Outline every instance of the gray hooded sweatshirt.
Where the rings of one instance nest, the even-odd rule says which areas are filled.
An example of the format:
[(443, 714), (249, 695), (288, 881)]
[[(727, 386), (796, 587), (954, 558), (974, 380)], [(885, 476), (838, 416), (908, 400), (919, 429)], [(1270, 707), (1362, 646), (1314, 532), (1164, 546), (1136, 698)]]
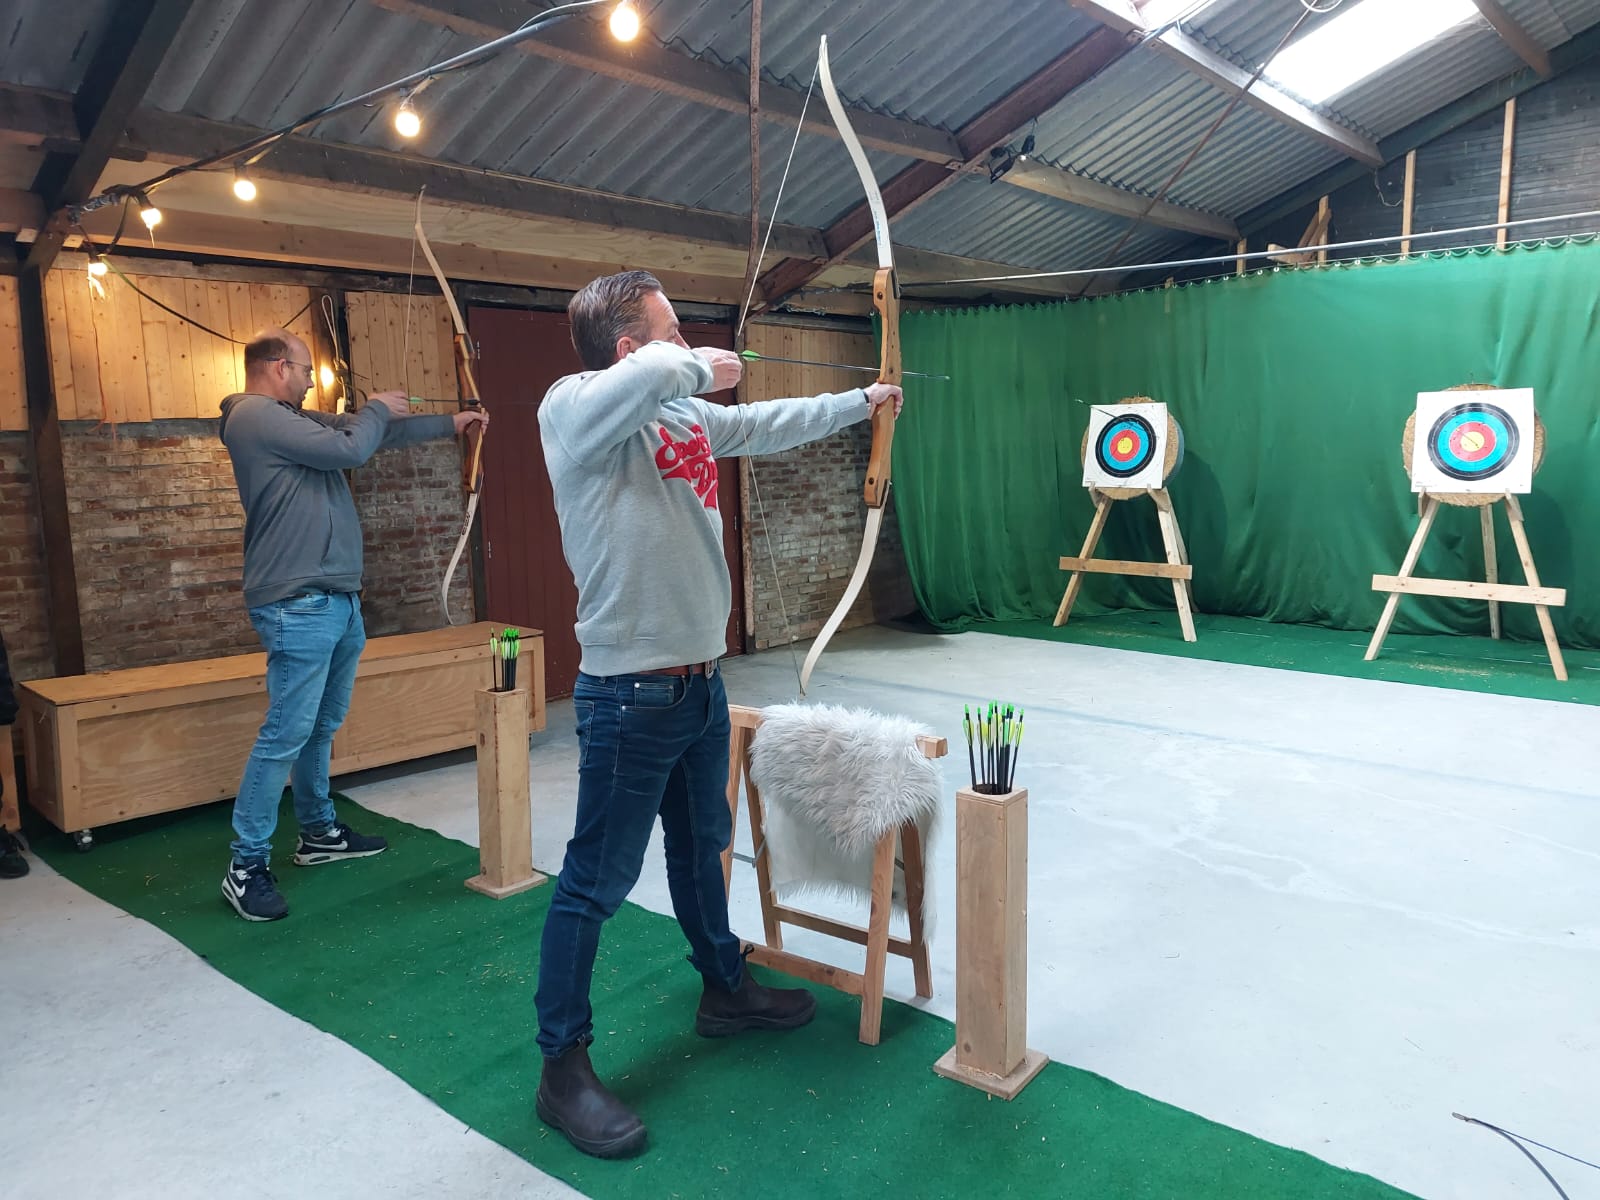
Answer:
[(220, 436), (229, 453), (245, 514), (243, 583), (246, 605), (252, 608), (287, 598), (306, 588), (353, 593), (362, 587), (363, 547), (359, 520), (343, 470), (363, 465), (379, 449), (454, 436), (453, 419), (448, 415), (393, 416), (383, 404), (368, 403), (356, 414), (331, 414), (307, 410), (254, 393), (228, 395), (221, 403)]
[(723, 407), (693, 395), (712, 386), (712, 370), (702, 358), (673, 343), (655, 341), (605, 370), (564, 377), (551, 387), (538, 411), (542, 444), (560, 524), (564, 554), (579, 590), (576, 635), (582, 650), (580, 670), (595, 676), (617, 675), (711, 660), (723, 655), (732, 589), (723, 550), (723, 518), (717, 507), (717, 457), (777, 453), (829, 435), (868, 416), (869, 407), (863, 390)]

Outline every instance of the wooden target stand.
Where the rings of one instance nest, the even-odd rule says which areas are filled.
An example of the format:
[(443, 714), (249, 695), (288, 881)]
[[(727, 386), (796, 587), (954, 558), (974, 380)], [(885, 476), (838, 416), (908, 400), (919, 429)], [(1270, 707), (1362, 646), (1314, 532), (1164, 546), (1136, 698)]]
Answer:
[[(1487, 600), (1489, 607), (1492, 638), (1501, 637), (1500, 602), (1533, 604), (1556, 679), (1567, 682), (1568, 674), (1548, 608), (1565, 606), (1566, 589), (1542, 586), (1525, 529), (1522, 511), (1516, 495), (1509, 493), (1423, 493), (1419, 496), (1419, 523), (1397, 575), (1373, 575), (1372, 590), (1389, 593), (1364, 659), (1375, 660), (1394, 620), (1401, 597), (1407, 594)], [(1412, 574), (1441, 507), (1479, 508), (1483, 542), (1486, 580), (1462, 581), (1418, 577)], [(1493, 514), (1494, 505), (1503, 502), (1527, 583), (1520, 585), (1499, 582)], [(1415, 434), (1415, 412), (1407, 420), (1402, 440), (1403, 459), (1409, 478)], [(1533, 470), (1537, 472), (1544, 456), (1546, 437), (1543, 422), (1535, 415)], [(1462, 385), (1447, 390), (1493, 390), (1489, 385)]]
[[(1162, 488), (1088, 488), (1096, 509), (1079, 556), (1059, 558), (1059, 569), (1072, 572), (1052, 625), (1064, 626), (1077, 599), (1086, 573), (1163, 578), (1171, 580), (1184, 641), (1197, 641), (1193, 619), (1192, 570), (1185, 543), (1165, 483), (1176, 467), (1181, 443), (1181, 430), (1169, 412)], [(1093, 552), (1103, 532), (1113, 502), (1148, 496), (1155, 505), (1166, 556), (1164, 563), (1092, 558)], [(1125, 404), (1152, 403), (1149, 397), (1136, 397), (1119, 402)], [(1085, 430), (1082, 449), (1085, 462), (1089, 453), (1088, 434)]]

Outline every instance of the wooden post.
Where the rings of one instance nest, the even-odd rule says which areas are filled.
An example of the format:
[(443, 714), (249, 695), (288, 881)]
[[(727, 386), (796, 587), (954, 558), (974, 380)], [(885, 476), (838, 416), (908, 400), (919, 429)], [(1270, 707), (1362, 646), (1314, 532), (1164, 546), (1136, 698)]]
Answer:
[(481, 874), (466, 881), (467, 887), (498, 899), (544, 884), (547, 877), (533, 869), (531, 851), (531, 809), (529, 789), (529, 694), (527, 690), (499, 691), (479, 690), (476, 701), (478, 725), (477, 764)]
[(1242, 256), (1247, 253), (1248, 242), (1247, 239), (1241, 239), (1237, 242), (1236, 249), (1237, 253), (1241, 256), (1236, 263), (1236, 275), (1243, 276), (1246, 272), (1246, 261)]
[(1406, 155), (1402, 225), (1401, 257), (1408, 257), (1410, 252), (1410, 240), (1413, 224), (1415, 189), (1416, 159), (1417, 152), (1413, 149)]
[[(1325, 195), (1320, 198), (1317, 216), (1317, 221), (1320, 232), (1317, 241), (1322, 244), (1327, 244), (1331, 221), (1330, 200), (1329, 196)], [(1317, 260), (1320, 265), (1325, 265), (1328, 260), (1328, 253), (1326, 249), (1317, 251)]]
[[(1505, 108), (1499, 198), (1497, 221), (1503, 225), (1509, 220), (1516, 104), (1517, 100), (1513, 97), (1506, 102)], [(1497, 248), (1504, 249), (1507, 243), (1507, 230), (1502, 227), (1497, 232)]]
[(0, 829), (14, 833), (20, 829), (20, 815), (17, 782), (15, 773), (16, 749), (14, 740), (13, 725), (0, 726)]
[(964, 787), (957, 792), (957, 903), (956, 1044), (933, 1065), (937, 1073), (1010, 1101), (1049, 1061), (1046, 1055), (1026, 1048), (1026, 997), (1027, 789), (992, 797)]

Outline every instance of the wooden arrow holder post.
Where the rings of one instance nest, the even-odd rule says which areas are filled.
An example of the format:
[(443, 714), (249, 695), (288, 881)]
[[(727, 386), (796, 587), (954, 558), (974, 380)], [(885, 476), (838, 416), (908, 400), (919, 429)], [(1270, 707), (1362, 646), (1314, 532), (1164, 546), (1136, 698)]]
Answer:
[(510, 691), (482, 690), (477, 693), (477, 766), (481, 874), (468, 879), (465, 886), (500, 900), (544, 883), (548, 877), (532, 868), (529, 743), (530, 727), (530, 691), (521, 688)]
[[(1085, 572), (1171, 579), (1184, 640), (1196, 642), (1191, 589), (1192, 569), (1167, 488), (1150, 489), (1115, 489), (1115, 493), (1091, 488), (1090, 493), (1095, 505), (1095, 514), (1079, 556), (1059, 558), (1060, 569), (1073, 572), (1053, 622), (1056, 627), (1064, 625), (1079, 594)], [(1148, 495), (1156, 507), (1166, 558), (1164, 563), (1098, 559), (1091, 557), (1104, 529), (1111, 506), (1115, 501)]]
[[(1519, 502), (1513, 493), (1486, 498), (1482, 496), (1442, 497), (1424, 493), (1418, 526), (1397, 575), (1373, 575), (1372, 589), (1388, 593), (1382, 615), (1364, 658), (1369, 661), (1376, 658), (1393, 622), (1401, 597), (1406, 594), (1480, 599), (1489, 602), (1492, 638), (1498, 639), (1502, 633), (1498, 603), (1507, 602), (1533, 604), (1556, 679), (1566, 682), (1568, 675), (1548, 608), (1565, 605), (1566, 589), (1541, 586), (1528, 539)], [(1412, 574), (1440, 508), (1446, 504), (1480, 507), (1487, 580), (1481, 582), (1421, 578)], [(1525, 573), (1526, 585), (1499, 583), (1493, 521), (1494, 504), (1505, 503), (1508, 522)]]

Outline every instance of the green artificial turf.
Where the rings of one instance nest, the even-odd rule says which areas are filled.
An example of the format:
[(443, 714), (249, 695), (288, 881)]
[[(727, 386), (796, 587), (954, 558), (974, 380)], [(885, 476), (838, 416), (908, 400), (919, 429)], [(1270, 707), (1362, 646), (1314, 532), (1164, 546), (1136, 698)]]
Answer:
[(1184, 642), (1175, 612), (1131, 611), (1088, 617), (1075, 617), (1059, 629), (1046, 620), (981, 622), (969, 626), (972, 631), (1240, 664), (1569, 702), (1600, 704), (1600, 651), (1562, 650), (1570, 680), (1556, 680), (1544, 644), (1463, 636), (1388, 636), (1377, 659), (1364, 661), (1371, 632), (1334, 630), (1319, 626), (1272, 623), (1261, 619), (1195, 614), (1196, 642)]
[[(361, 1051), (469, 1126), (592, 1197), (817, 1196), (1168, 1198), (1172, 1200), (1377, 1200), (1405, 1195), (1383, 1183), (1238, 1132), (1055, 1062), (1009, 1104), (933, 1074), (932, 1063), (953, 1045), (952, 1024), (893, 1001), (886, 1004), (880, 1046), (857, 1043), (858, 1001), (822, 990), (816, 1021), (800, 1031), (705, 1041), (690, 1029), (700, 985), (674, 921), (629, 904), (607, 925), (595, 976), (596, 1068), (650, 1126), (651, 1146), (641, 1158), (608, 1163), (581, 1156), (533, 1115), (539, 1068), (533, 1000), (540, 929), (552, 884), (499, 902), (462, 886), (479, 868), (474, 848), (341, 802), (341, 811), (361, 829), (389, 837), (391, 850), (373, 859), (301, 869), (277, 860), (292, 916), (276, 923), (246, 924), (218, 895), (230, 837), (227, 803), (100, 830), (92, 852), (77, 854), (63, 835), (36, 831), (35, 851), (74, 883), (176, 938), (236, 983)], [(286, 806), (279, 837), (294, 827)]]

